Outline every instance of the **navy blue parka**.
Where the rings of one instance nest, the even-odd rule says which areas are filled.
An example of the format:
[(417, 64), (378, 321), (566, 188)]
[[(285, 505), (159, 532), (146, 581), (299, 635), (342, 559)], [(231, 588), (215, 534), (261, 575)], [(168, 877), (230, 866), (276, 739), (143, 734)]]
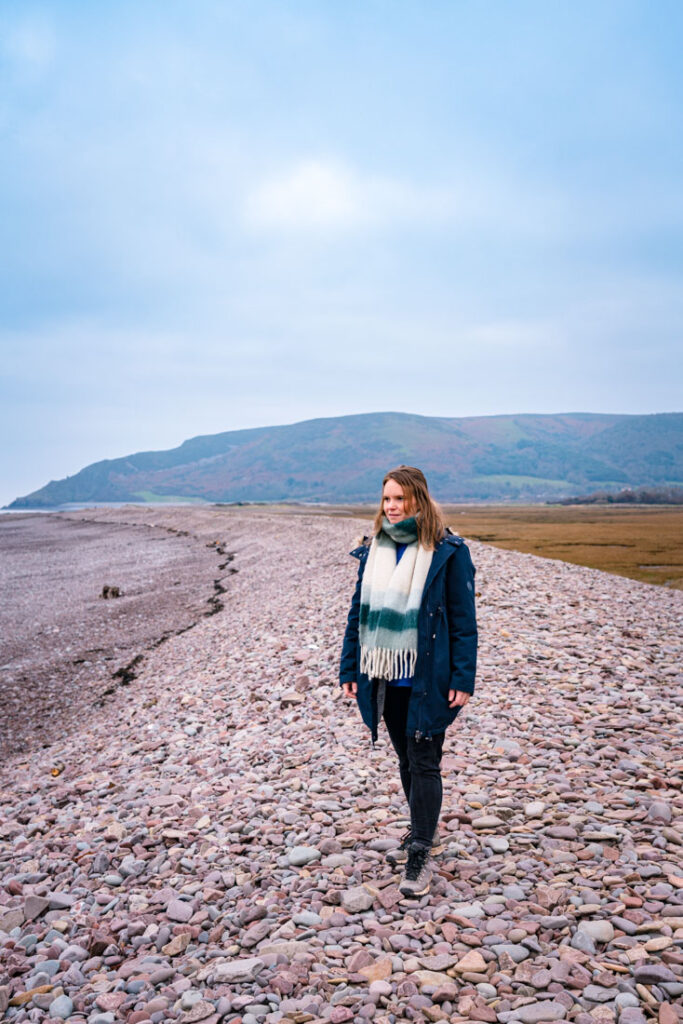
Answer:
[[(441, 733), (454, 721), (461, 707), (448, 707), (448, 692), (452, 689), (474, 694), (478, 637), (476, 620), (474, 579), (476, 571), (467, 546), (459, 536), (447, 532), (435, 548), (425, 585), (418, 617), (418, 649), (407, 720), (406, 734), (419, 740)], [(347, 621), (340, 662), (340, 685), (356, 681), (358, 706), (364, 723), (371, 729), (373, 740), (377, 737), (377, 682), (360, 672), (360, 645), (358, 636), (361, 586), (371, 538), (364, 538), (363, 543), (349, 553), (359, 560), (358, 576)]]

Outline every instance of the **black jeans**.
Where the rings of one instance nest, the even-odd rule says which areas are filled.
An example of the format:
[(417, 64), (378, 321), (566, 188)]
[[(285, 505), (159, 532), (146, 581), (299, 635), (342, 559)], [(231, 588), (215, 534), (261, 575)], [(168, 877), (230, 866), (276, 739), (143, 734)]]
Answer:
[(436, 734), (430, 739), (416, 741), (414, 737), (406, 735), (406, 724), (411, 688), (387, 685), (383, 716), (391, 741), (398, 756), (401, 781), (410, 808), (412, 841), (430, 847), (441, 809), (443, 791), (440, 767), (445, 733)]

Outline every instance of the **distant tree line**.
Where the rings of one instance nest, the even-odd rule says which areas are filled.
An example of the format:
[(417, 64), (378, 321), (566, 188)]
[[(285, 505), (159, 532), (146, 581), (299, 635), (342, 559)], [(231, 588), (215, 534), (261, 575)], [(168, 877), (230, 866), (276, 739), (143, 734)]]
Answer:
[(671, 485), (669, 486), (646, 486), (638, 488), (624, 488), (617, 492), (598, 491), (583, 495), (551, 500), (545, 503), (553, 505), (588, 504), (594, 503), (599, 504), (683, 504), (683, 487)]

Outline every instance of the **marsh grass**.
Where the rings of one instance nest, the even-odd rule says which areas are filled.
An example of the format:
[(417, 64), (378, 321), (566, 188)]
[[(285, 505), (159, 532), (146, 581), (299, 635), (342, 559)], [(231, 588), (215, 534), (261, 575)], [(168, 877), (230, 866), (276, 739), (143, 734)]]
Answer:
[(683, 509), (677, 507), (613, 506), (597, 507), (593, 505), (564, 507), (526, 506), (507, 507), (495, 506), (444, 507), (448, 524), (463, 536), (506, 548), (591, 567), (648, 583), (683, 589)]

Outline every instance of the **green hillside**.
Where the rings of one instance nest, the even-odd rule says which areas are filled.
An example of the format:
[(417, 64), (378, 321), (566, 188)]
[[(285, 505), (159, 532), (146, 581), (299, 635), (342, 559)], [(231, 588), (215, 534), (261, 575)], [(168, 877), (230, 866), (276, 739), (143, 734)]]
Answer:
[(138, 453), (89, 465), (72, 477), (53, 482), (11, 503), (10, 508), (41, 508), (69, 503), (160, 500), (247, 501), (313, 501), (350, 502), (374, 500), (384, 471), (400, 463), (418, 465), (426, 474), (435, 497), (445, 501), (543, 500), (577, 493), (577, 489), (616, 489), (627, 486), (683, 483), (683, 413), (667, 413), (635, 416), (583, 413), (444, 418), (389, 412), (309, 420), (289, 425), (234, 431), (193, 438), (171, 450)]

